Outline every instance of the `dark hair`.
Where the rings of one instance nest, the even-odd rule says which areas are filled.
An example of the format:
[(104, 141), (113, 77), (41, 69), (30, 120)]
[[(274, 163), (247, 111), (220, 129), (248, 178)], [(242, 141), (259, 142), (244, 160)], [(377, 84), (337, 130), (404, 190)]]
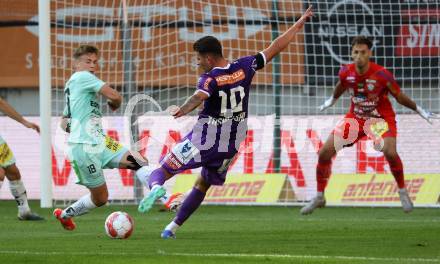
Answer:
[(222, 46), (219, 40), (216, 38), (212, 36), (206, 36), (197, 40), (193, 45), (193, 50), (201, 54), (211, 54), (215, 56), (218, 56), (223, 57), (222, 50)]
[(98, 55), (99, 50), (98, 49), (98, 48), (92, 45), (91, 45), (83, 44), (85, 45), (81, 45), (77, 48), (75, 50), (73, 54), (74, 59), (78, 59), (80, 57), (85, 54), (93, 53)]
[(371, 49), (373, 45), (372, 41), (368, 38), (365, 36), (357, 36), (352, 39), (351, 47), (352, 47), (359, 44), (363, 44), (367, 45), (369, 49)]

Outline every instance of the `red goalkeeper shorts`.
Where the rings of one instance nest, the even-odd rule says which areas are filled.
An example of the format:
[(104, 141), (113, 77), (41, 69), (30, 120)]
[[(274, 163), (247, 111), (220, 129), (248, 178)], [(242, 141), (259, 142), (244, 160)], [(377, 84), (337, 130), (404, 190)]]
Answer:
[(354, 145), (358, 141), (364, 137), (367, 137), (372, 140), (377, 140), (381, 138), (392, 137), (397, 137), (397, 129), (396, 122), (394, 118), (382, 119), (384, 118), (371, 118), (366, 120), (358, 118), (351, 114), (347, 114), (336, 126), (332, 133), (336, 137), (343, 140), (343, 147), (348, 147)]

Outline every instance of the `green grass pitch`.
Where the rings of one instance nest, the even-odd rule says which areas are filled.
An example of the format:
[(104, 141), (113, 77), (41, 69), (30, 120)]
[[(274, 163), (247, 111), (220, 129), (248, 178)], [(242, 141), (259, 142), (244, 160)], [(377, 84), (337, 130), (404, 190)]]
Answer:
[[(76, 219), (77, 229), (72, 232), (65, 231), (51, 215), (51, 210), (38, 208), (38, 202), (31, 203), (35, 211), (46, 217), (46, 222), (21, 222), (16, 219), (16, 206), (14, 201), (0, 201), (0, 263), (54, 263), (58, 264), (81, 263), (266, 263), (417, 263), (440, 263), (440, 209), (416, 209), (410, 214), (405, 214), (398, 208), (327, 208), (318, 210), (311, 216), (299, 216), (299, 207), (267, 207), (203, 206), (193, 215), (179, 231), (175, 240), (164, 240), (160, 238), (160, 233), (165, 225), (173, 218), (174, 214), (169, 212), (159, 212), (157, 208), (145, 215), (138, 214), (135, 206), (106, 206)], [(127, 211), (135, 220), (135, 229), (133, 234), (128, 240), (114, 240), (107, 237), (104, 232), (104, 221), (107, 215), (118, 210)]]

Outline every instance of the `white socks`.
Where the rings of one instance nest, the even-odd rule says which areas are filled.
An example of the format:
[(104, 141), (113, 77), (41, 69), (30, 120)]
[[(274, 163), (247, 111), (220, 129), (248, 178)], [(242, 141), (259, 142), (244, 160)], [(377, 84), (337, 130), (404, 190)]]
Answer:
[(18, 211), (19, 215), (23, 215), (28, 213), (31, 211), (30, 210), (27, 199), (26, 190), (22, 181), (21, 180), (18, 180), (14, 181), (10, 181), (9, 184), (11, 193), (16, 201), (18, 205)]
[(169, 230), (174, 234), (175, 234), (177, 230), (180, 226), (173, 221), (165, 227), (165, 230)]
[(151, 173), (156, 169), (151, 166), (147, 166), (149, 165), (145, 166), (144, 166), (137, 170), (135, 173), (136, 176), (143, 185), (147, 187), (149, 186), (148, 183), (149, 178), (151, 174)]
[(62, 218), (67, 219), (65, 218), (70, 218), (75, 216), (79, 216), (87, 213), (92, 209), (96, 208), (97, 207), (93, 202), (91, 199), (91, 195), (87, 194), (71, 205), (65, 209), (63, 211), (61, 215)]

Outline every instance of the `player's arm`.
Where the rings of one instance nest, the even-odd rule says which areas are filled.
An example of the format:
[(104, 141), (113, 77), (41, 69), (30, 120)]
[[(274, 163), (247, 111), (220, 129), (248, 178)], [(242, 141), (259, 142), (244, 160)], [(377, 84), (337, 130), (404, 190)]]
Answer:
[(324, 102), (325, 103), (320, 106), (320, 111), (322, 111), (334, 105), (339, 97), (345, 92), (345, 89), (341, 82), (342, 81), (338, 81), (333, 92), (333, 95)]
[(402, 105), (414, 111), (417, 111), (417, 107), (416, 103), (405, 94), (402, 92), (401, 92), (395, 97), (397, 102)]
[(9, 117), (24, 125), (25, 127), (30, 128), (36, 130), (39, 134), (40, 130), (40, 129), (38, 125), (34, 123), (28, 121), (19, 113), (9, 104), (4, 100), (1, 97), (0, 99), (0, 111), (1, 111)]
[(172, 115), (176, 118), (178, 118), (187, 114), (191, 112), (196, 108), (202, 104), (204, 100), (206, 100), (209, 96), (208, 94), (199, 90), (197, 90), (192, 96), (188, 98), (184, 104), (180, 107), (176, 107), (176, 108), (170, 110), (171, 115)]
[(119, 92), (111, 87), (107, 84), (105, 84), (99, 91), (99, 93), (109, 100), (108, 101), (107, 103), (111, 109), (112, 110), (114, 111), (118, 109), (120, 106), (122, 102), (122, 97)]
[(386, 70), (384, 76), (386, 81), (386, 86), (391, 94), (395, 97), (397, 102), (402, 105), (416, 112), (429, 123), (432, 124), (432, 120), (430, 119), (435, 119), (440, 118), (435, 114), (425, 110), (421, 107), (417, 105), (414, 101), (401, 91), (400, 87), (392, 75), (392, 74), (387, 71)]
[(64, 109), (63, 112), (62, 116), (60, 120), (60, 128), (64, 131), (68, 133), (70, 133), (71, 120), (70, 119), (69, 106), (66, 104)]
[(272, 59), (273, 57), (277, 55), (286, 48), (293, 39), (296, 33), (300, 31), (308, 18), (313, 16), (312, 6), (309, 6), (309, 7), (306, 11), (297, 22), (281, 35), (274, 40), (270, 45), (269, 47), (262, 51), (266, 59), (266, 63), (269, 63)]
[(69, 118), (65, 116), (62, 116), (60, 122), (60, 126), (62, 130), (68, 133), (70, 133), (70, 118)]
[(429, 123), (432, 124), (432, 120), (430, 119), (436, 119), (440, 118), (440, 117), (435, 114), (428, 111), (419, 106), (410, 98), (405, 94), (402, 92), (400, 92), (396, 95), (392, 95), (395, 96), (397, 102), (402, 105), (416, 112)]

